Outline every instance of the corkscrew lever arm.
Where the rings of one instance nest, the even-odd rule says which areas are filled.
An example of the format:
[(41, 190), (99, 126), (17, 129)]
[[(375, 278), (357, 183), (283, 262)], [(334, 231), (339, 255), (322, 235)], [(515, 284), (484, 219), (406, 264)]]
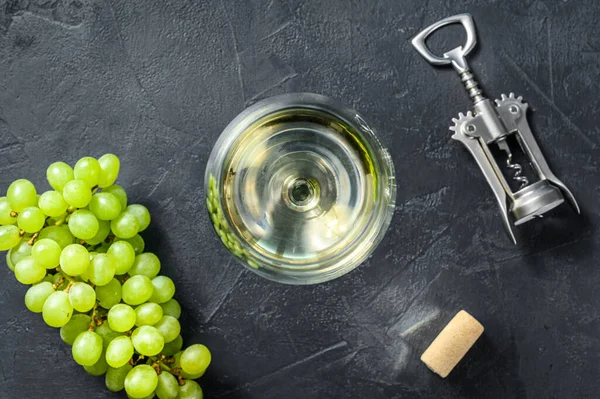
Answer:
[[(474, 48), (477, 42), (475, 26), (471, 14), (460, 14), (446, 18), (435, 23), (426, 28), (412, 39), (412, 43), (416, 50), (432, 65), (441, 66), (451, 64), (459, 75), (464, 87), (475, 104), (486, 100), (466, 61), (466, 57)], [(425, 42), (430, 34), (440, 28), (455, 23), (460, 23), (464, 28), (467, 35), (467, 39), (465, 44), (447, 52), (441, 57), (434, 55), (428, 48)]]

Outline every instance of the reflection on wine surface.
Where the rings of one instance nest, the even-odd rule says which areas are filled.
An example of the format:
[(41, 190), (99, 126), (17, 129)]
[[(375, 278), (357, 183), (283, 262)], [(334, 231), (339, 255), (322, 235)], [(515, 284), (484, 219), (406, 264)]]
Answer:
[(244, 111), (225, 130), (211, 154), (206, 176), (207, 203), (216, 231), (230, 251), (262, 276), (285, 283), (304, 284), (323, 282), (347, 273), (366, 259), (381, 239), (390, 222), (395, 200), (395, 187), (393, 166), (390, 157), (360, 116), (324, 97), (311, 94), (289, 94), (265, 100)]

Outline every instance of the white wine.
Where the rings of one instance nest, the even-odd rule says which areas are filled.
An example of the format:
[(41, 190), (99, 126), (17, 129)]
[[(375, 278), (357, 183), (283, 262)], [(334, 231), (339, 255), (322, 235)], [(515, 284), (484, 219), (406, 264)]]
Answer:
[(223, 132), (210, 157), (206, 175), (207, 204), (215, 229), (228, 249), (260, 275), (281, 282), (295, 284), (308, 284), (326, 281), (346, 273), (362, 263), (374, 249), (389, 226), (395, 202), (396, 187), (392, 161), (364, 120), (355, 112), (319, 95), (299, 93), (280, 96), (265, 100), (244, 111)]

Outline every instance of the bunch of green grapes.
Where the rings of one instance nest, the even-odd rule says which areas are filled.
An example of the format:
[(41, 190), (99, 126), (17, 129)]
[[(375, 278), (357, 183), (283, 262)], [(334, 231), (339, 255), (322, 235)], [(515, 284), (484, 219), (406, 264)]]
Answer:
[(49, 166), (46, 176), (52, 189), (39, 195), (34, 185), (26, 179), (17, 180), (10, 185), (5, 197), (0, 197), (0, 250), (8, 250), (6, 261), (18, 281), (31, 286), (25, 296), (25, 306), (34, 313), (41, 313), (46, 324), (59, 329), (62, 340), (72, 346), (73, 359), (90, 374), (97, 376), (105, 375), (106, 388), (115, 392), (125, 389), (128, 397), (137, 399), (157, 397), (161, 399), (201, 399), (204, 395), (195, 380), (204, 374), (211, 361), (210, 351), (204, 345), (196, 344), (183, 349), (179, 318), (181, 311), (179, 303), (174, 299), (175, 285), (169, 277), (159, 275), (161, 264), (157, 256), (144, 250), (144, 240), (138, 235), (150, 225), (151, 216), (146, 207), (137, 204), (129, 205), (126, 190), (115, 184), (120, 168), (120, 162), (116, 155), (107, 154), (97, 159), (87, 157), (80, 159), (73, 168), (60, 161)]

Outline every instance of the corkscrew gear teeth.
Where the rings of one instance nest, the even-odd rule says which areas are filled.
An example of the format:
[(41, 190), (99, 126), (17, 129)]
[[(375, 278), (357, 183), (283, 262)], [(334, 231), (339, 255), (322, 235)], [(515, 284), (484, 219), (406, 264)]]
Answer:
[(501, 106), (515, 102), (522, 104), (524, 103), (523, 101), (523, 97), (521, 96), (515, 97), (515, 94), (511, 92), (507, 97), (505, 94), (501, 94), (501, 98), (499, 99), (494, 100), (497, 106)]
[[(473, 102), (473, 110), (452, 119), (453, 124), (450, 128), (453, 133), (452, 138), (463, 143), (474, 158), (488, 182), (500, 207), (502, 219), (509, 237), (516, 243), (513, 227), (539, 217), (564, 202), (566, 198), (578, 214), (579, 207), (572, 193), (551, 171), (535, 139), (527, 122), (526, 115), (528, 104), (524, 102), (521, 96), (515, 97), (514, 93), (504, 94), (493, 103), (485, 97), (465, 59), (476, 44), (476, 34), (473, 20), (470, 14), (460, 14), (439, 21), (426, 28), (412, 39), (412, 43), (416, 50), (432, 65), (452, 65), (458, 74), (465, 89)], [(467, 34), (466, 44), (438, 56), (432, 53), (425, 44), (427, 37), (439, 28), (454, 23), (462, 24)], [(535, 181), (528, 176), (523, 165), (514, 161), (513, 149), (509, 143), (509, 138), (515, 138), (519, 148), (528, 159)], [(518, 191), (513, 191), (492, 153), (494, 145), (505, 153), (504, 163), (509, 178), (517, 183)]]

